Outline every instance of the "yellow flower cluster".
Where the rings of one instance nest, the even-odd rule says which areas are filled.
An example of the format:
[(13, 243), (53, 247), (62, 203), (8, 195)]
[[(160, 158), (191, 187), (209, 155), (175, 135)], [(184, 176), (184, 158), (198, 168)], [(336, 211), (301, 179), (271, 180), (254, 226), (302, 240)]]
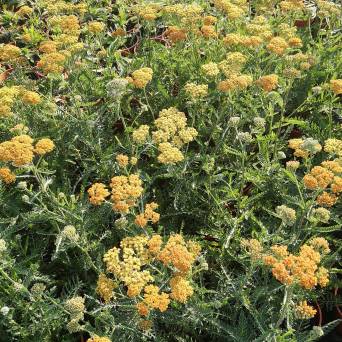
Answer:
[(128, 156), (122, 154), (118, 154), (116, 157), (116, 160), (119, 165), (119, 166), (123, 168), (127, 166), (129, 162), (129, 160)]
[(135, 12), (137, 16), (143, 19), (148, 21), (152, 21), (156, 19), (160, 14), (161, 6), (158, 4), (148, 3), (150, 4), (138, 5), (133, 7), (133, 11)]
[(31, 14), (33, 11), (34, 10), (30, 7), (25, 5), (26, 6), (22, 6), (14, 13), (20, 17), (24, 17)]
[(68, 324), (67, 323), (67, 328), (70, 333), (73, 333), (81, 330), (81, 325), (80, 327), (79, 321), (83, 320), (84, 318), (85, 304), (84, 305), (85, 300), (83, 297), (77, 296), (79, 297), (74, 297), (66, 301), (65, 305), (65, 309), (69, 312), (70, 316), (70, 320)]
[(302, 301), (298, 303), (295, 308), (296, 316), (300, 319), (309, 319), (315, 316), (317, 312), (318, 311), (311, 306), (307, 304), (307, 301)]
[(132, 136), (133, 142), (140, 143), (138, 144), (142, 144), (146, 141), (149, 134), (149, 126), (147, 125), (141, 125), (138, 129), (134, 130)]
[(154, 202), (145, 205), (145, 211), (141, 214), (137, 215), (135, 219), (135, 224), (143, 228), (147, 225), (148, 221), (151, 221), (152, 223), (156, 223), (158, 222), (160, 218), (160, 214), (154, 211), (154, 210), (158, 208), (158, 204)]
[(254, 239), (243, 239), (241, 242), (241, 247), (245, 248), (248, 252), (253, 260), (257, 260), (261, 258), (262, 254), (263, 248), (261, 244), (258, 240)]
[(54, 150), (55, 146), (52, 140), (47, 138), (42, 138), (44, 139), (40, 139), (36, 144), (34, 150), (35, 153), (39, 155), (44, 155)]
[(335, 93), (333, 94), (338, 95), (342, 94), (342, 79), (334, 79), (336, 80), (331, 80), (330, 83), (330, 89)]
[(33, 140), (30, 136), (26, 135), (18, 135), (20, 136), (13, 137), (10, 141), (6, 141), (0, 144), (0, 161), (5, 162), (10, 162), (14, 166), (18, 167), (26, 165), (31, 163), (34, 157), (34, 154), (42, 155), (49, 152), (53, 150), (54, 146), (53, 142), (49, 139), (42, 139), (37, 142), (35, 146), (33, 144)]
[(272, 29), (266, 17), (262, 16), (255, 16), (251, 22), (246, 25), (246, 29), (249, 34), (253, 36), (256, 36), (260, 38), (264, 41), (267, 41), (271, 39), (272, 35)]
[(128, 176), (116, 176), (111, 179), (110, 186), (112, 190), (111, 193), (112, 194), (111, 198), (113, 202), (113, 210), (118, 211), (122, 213), (127, 213), (129, 210), (129, 208), (135, 205), (136, 201), (141, 195), (143, 191), (142, 182), (137, 174), (133, 174)]
[(127, 78), (128, 82), (133, 84), (136, 88), (142, 89), (146, 87), (146, 86), (152, 79), (153, 74), (153, 70), (151, 68), (145, 67), (144, 67), (133, 72), (131, 76)]
[(105, 337), (94, 336), (94, 337), (87, 339), (87, 342), (111, 342), (111, 340), (109, 338)]
[(86, 12), (87, 8), (87, 4), (82, 2), (80, 2), (76, 4), (71, 3), (61, 0), (42, 0), (38, 2), (39, 7), (49, 12), (49, 14), (66, 13), (71, 13), (73, 12), (78, 13), (82, 15)]
[(100, 32), (104, 31), (105, 27), (106, 27), (104, 23), (102, 22), (94, 21), (92, 21), (88, 23), (88, 31), (94, 34), (100, 33)]
[(269, 42), (267, 46), (267, 48), (269, 51), (274, 53), (278, 55), (283, 55), (286, 50), (289, 46), (285, 39), (281, 37), (273, 37)]
[(244, 1), (240, 1), (220, 0), (214, 0), (214, 6), (218, 9), (224, 11), (228, 18), (231, 19), (236, 19), (241, 17), (245, 15), (246, 13), (246, 2)]
[(193, 288), (190, 284), (190, 282), (183, 277), (179, 275), (177, 275), (172, 278), (171, 277), (170, 283), (171, 291), (170, 298), (171, 298), (181, 303), (186, 303), (189, 298), (193, 295)]
[(223, 92), (228, 92), (236, 90), (241, 90), (245, 89), (253, 83), (253, 80), (251, 76), (242, 74), (243, 75), (234, 75), (227, 79), (220, 82), (219, 83), (217, 89)]
[(133, 174), (128, 176), (116, 176), (111, 179), (110, 188), (112, 189), (110, 194), (107, 188), (103, 183), (95, 183), (88, 189), (89, 201), (94, 205), (101, 205), (111, 193), (112, 206), (113, 210), (123, 213), (128, 213), (129, 209), (135, 205), (136, 201), (141, 195), (143, 191), (142, 182), (137, 174)]
[(158, 145), (158, 149), (160, 153), (158, 157), (158, 161), (163, 164), (174, 164), (179, 162), (183, 160), (184, 156), (181, 151), (170, 143), (166, 142), (167, 143), (161, 143)]
[(57, 52), (57, 48), (58, 44), (56, 42), (49, 40), (48, 41), (44, 41), (40, 43), (39, 48), (38, 47), (39, 52), (44, 53), (48, 53), (46, 54)]
[(154, 279), (149, 270), (142, 270), (142, 267), (147, 264), (149, 257), (148, 251), (145, 247), (148, 240), (147, 236), (138, 236), (134, 237), (128, 237), (122, 240), (119, 248), (114, 247), (105, 254), (103, 259), (106, 264), (107, 272), (114, 274), (128, 289), (126, 294), (130, 297), (134, 297), (140, 294), (141, 291), (147, 283), (154, 281)]
[(36, 105), (41, 102), (41, 98), (39, 94), (35, 92), (26, 90), (21, 86), (13, 86), (9, 87), (5, 86), (5, 87), (0, 88), (0, 117), (6, 117), (12, 115), (12, 107), (18, 98), (24, 103), (31, 105)]
[(329, 283), (328, 270), (321, 266), (318, 266), (321, 261), (321, 257), (330, 252), (329, 246), (326, 240), (322, 238), (315, 238), (308, 243), (300, 247), (299, 255), (293, 255), (287, 251), (287, 246), (273, 246), (271, 249), (271, 254), (265, 255), (263, 258), (263, 262), (267, 265), (272, 267), (272, 273), (275, 278), (282, 283), (287, 285), (298, 284), (306, 289), (313, 289), (317, 284), (324, 287)]
[(166, 244), (162, 250), (156, 255), (157, 260), (160, 260), (165, 266), (172, 265), (176, 270), (182, 274), (186, 274), (190, 271), (191, 267), (194, 262), (200, 251), (200, 246), (190, 241), (186, 243), (181, 235), (175, 234), (170, 236)]
[(256, 82), (256, 84), (260, 85), (263, 89), (264, 91), (269, 92), (275, 89), (278, 85), (278, 75), (274, 74), (269, 74), (271, 75), (266, 75), (259, 78)]
[(162, 291), (159, 295), (160, 288), (159, 290), (158, 286), (152, 285), (147, 285), (144, 289), (144, 298), (143, 302), (147, 305), (148, 308), (157, 309), (158, 309), (162, 312), (166, 311), (170, 302), (169, 296), (170, 295)]
[(286, 12), (292, 11), (290, 12), (296, 11), (300, 11), (304, 9), (305, 8), (303, 0), (285, 0), (280, 2), (280, 8), (284, 11), (288, 11)]
[(31, 91), (24, 90), (22, 94), (22, 99), (23, 103), (31, 105), (35, 105), (41, 103), (41, 98), (39, 94), (35, 92)]
[(158, 148), (160, 152), (158, 159), (162, 164), (172, 164), (180, 161), (184, 159), (184, 157), (179, 148), (193, 140), (198, 134), (194, 128), (187, 128), (187, 119), (184, 113), (177, 110), (177, 108), (171, 107), (171, 108), (162, 110), (159, 114), (158, 118), (154, 121), (157, 130), (152, 133), (153, 141), (158, 144)]
[(103, 183), (94, 183), (88, 190), (89, 200), (91, 204), (96, 205), (100, 205), (106, 200), (104, 199), (110, 195), (110, 193), (106, 187)]
[(115, 282), (111, 279), (107, 278), (105, 274), (100, 274), (97, 283), (96, 291), (100, 296), (106, 303), (110, 301), (114, 296), (114, 295), (113, 291), (116, 286)]
[(215, 26), (211, 25), (203, 25), (200, 31), (203, 37), (208, 38), (216, 38), (218, 35), (216, 31)]
[(317, 0), (318, 9), (317, 13), (318, 17), (323, 18), (337, 17), (341, 15), (341, 8), (338, 3), (334, 3), (330, 1), (324, 0)]
[(335, 154), (340, 157), (342, 157), (342, 140), (331, 138), (332, 139), (327, 139), (324, 144), (324, 151), (331, 154)]
[(259, 46), (263, 43), (263, 39), (257, 35), (253, 35), (247, 36), (235, 33), (230, 33), (224, 37), (223, 41), (225, 45), (231, 47), (241, 45), (250, 48), (255, 48)]
[(38, 68), (42, 69), (42, 70), (45, 74), (54, 73), (60, 73), (63, 71), (66, 58), (62, 53), (56, 52), (51, 52), (53, 53), (48, 53), (44, 54), (38, 62), (37, 65)]
[(4, 44), (0, 45), (0, 62), (9, 62), (13, 63), (19, 56), (20, 58), (21, 51), (22, 50), (18, 47), (14, 45), (10, 44)]
[(190, 82), (185, 85), (184, 89), (187, 94), (191, 99), (195, 100), (199, 98), (202, 98), (208, 95), (208, 85), (206, 84), (198, 84)]
[(218, 66), (227, 78), (228, 77), (234, 76), (240, 74), (241, 71), (247, 60), (246, 56), (239, 52), (228, 52), (226, 56), (225, 60), (221, 61)]
[(1, 179), (4, 183), (9, 184), (14, 183), (16, 179), (16, 175), (14, 173), (13, 174), (9, 168), (0, 168), (0, 181)]
[(202, 65), (201, 68), (206, 76), (213, 77), (217, 76), (220, 72), (220, 71), (217, 64), (213, 62), (209, 62), (209, 63)]

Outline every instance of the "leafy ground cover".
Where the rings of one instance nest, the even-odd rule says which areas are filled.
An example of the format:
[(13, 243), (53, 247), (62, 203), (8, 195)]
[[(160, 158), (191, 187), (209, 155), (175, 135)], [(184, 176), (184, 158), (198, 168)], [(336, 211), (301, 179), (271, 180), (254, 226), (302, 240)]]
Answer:
[(317, 341), (339, 327), (341, 272), (342, 115), (341, 110), (342, 78), (342, 12), (339, 3), (323, 0), (303, 4), (302, 0), (122, 1), (101, 0), (97, 1), (28, 0), (24, 1), (1, 1), (0, 30), (0, 341), (77, 341), (98, 342), (121, 341)]

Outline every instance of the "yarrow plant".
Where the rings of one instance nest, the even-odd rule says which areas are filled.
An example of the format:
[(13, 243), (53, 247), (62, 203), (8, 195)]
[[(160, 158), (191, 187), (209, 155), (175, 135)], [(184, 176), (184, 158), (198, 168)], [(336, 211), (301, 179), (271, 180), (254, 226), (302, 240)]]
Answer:
[(342, 7), (338, 1), (266, 0), (154, 1), (15, 0), (0, 2), (0, 341), (76, 341), (97, 342), (130, 341), (298, 341), (339, 340), (340, 322), (337, 318), (341, 301), (341, 241), (342, 145), (341, 104), (342, 86), (341, 43)]

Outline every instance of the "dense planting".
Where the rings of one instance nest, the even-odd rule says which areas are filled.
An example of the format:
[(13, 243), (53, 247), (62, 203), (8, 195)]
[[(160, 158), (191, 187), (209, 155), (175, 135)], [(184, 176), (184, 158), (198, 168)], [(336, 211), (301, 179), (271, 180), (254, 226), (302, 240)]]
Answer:
[(342, 141), (341, 106), (342, 82), (342, 8), (336, 1), (316, 0), (309, 4), (301, 0), (113, 1), (13, 0), (0, 3), (0, 152), (0, 341), (79, 341), (86, 342), (135, 341), (314, 341), (338, 328), (339, 291), (341, 284)]

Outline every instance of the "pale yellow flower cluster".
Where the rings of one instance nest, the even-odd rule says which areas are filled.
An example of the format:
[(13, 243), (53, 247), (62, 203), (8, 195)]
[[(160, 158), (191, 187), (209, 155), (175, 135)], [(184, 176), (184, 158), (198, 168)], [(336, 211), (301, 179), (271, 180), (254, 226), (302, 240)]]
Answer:
[(206, 84), (198, 84), (191, 82), (185, 85), (184, 89), (186, 93), (190, 98), (190, 99), (194, 100), (202, 98), (208, 95), (208, 85)]
[(192, 141), (198, 134), (194, 128), (187, 127), (187, 119), (184, 113), (177, 110), (177, 108), (171, 107), (171, 108), (162, 110), (159, 114), (159, 117), (154, 121), (155, 127), (158, 129), (152, 133), (152, 138), (154, 142), (158, 144), (158, 150), (161, 152), (157, 159), (164, 164), (171, 164), (176, 163), (184, 159), (183, 153), (179, 150), (183, 145)]

